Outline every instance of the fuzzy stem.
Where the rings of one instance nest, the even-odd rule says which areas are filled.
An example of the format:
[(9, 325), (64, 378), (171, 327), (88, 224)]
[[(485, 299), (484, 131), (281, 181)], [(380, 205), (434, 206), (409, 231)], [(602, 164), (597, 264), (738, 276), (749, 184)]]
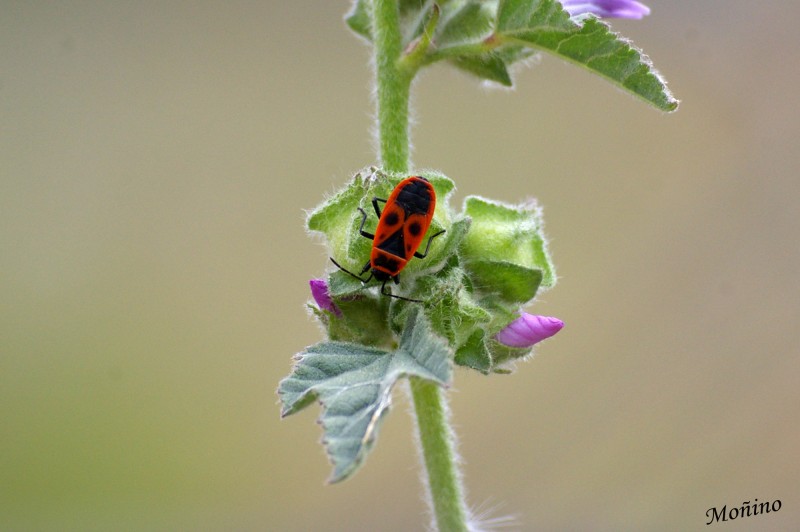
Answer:
[[(405, 174), (409, 168), (409, 105), (410, 87), (416, 68), (404, 68), (401, 60), (403, 51), (397, 0), (372, 0), (372, 28), (374, 41), (377, 89), (377, 114), (379, 123), (380, 156), (385, 171)], [(449, 425), (445, 400), (438, 385), (432, 382), (412, 377), (410, 386), (415, 410), (419, 438), (420, 454), (423, 459), (434, 517), (439, 532), (467, 531), (467, 515), (454, 446), (454, 433)], [(438, 11), (433, 16), (438, 18)]]
[(427, 482), (433, 511), (437, 527), (440, 532), (467, 531), (467, 513), (457, 462), (453, 432), (449, 425), (446, 401), (439, 386), (433, 382), (417, 378), (411, 378), (410, 386), (417, 419), (417, 425), (422, 456), (427, 473)]
[(396, 0), (373, 0), (372, 26), (374, 38), (375, 60), (377, 80), (377, 95), (380, 149), (380, 156), (384, 170), (397, 173), (404, 173), (408, 171), (409, 163), (409, 99), (411, 82), (413, 75), (400, 67), (400, 60), (402, 52), (402, 38), (400, 29), (398, 4)]

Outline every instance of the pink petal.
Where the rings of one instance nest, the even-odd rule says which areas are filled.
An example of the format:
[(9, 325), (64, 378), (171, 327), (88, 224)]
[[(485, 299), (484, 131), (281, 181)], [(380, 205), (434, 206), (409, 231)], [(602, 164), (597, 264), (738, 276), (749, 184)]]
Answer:
[(327, 283), (322, 279), (311, 279), (309, 282), (312, 296), (319, 307), (324, 310), (331, 312), (338, 317), (342, 316), (341, 310), (337, 307), (330, 296)]
[(523, 313), (520, 317), (512, 322), (494, 337), (499, 342), (510, 347), (521, 348), (525, 348), (530, 347), (539, 342), (554, 335), (564, 327), (563, 321), (553, 317), (534, 315)]

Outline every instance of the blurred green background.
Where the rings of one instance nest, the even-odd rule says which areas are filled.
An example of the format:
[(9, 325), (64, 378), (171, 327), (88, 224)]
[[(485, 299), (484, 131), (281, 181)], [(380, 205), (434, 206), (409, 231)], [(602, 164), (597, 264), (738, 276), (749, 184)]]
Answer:
[[(275, 390), (296, 352), (322, 337), (306, 313), (307, 281), (327, 269), (325, 249), (303, 233), (304, 213), (374, 158), (369, 49), (343, 27), (343, 2), (1, 2), (0, 18), (0, 530), (417, 530), (426, 525), (405, 394), (400, 393), (365, 468), (343, 485), (325, 486), (330, 469), (318, 440), (317, 407), (280, 422)], [(703, 530), (708, 508), (781, 499), (780, 512), (717, 525), (728, 530), (785, 530), (800, 527), (800, 326), (800, 233), (798, 20), (800, 3), (790, 0), (763, 3), (743, 0), (649, 0), (654, 13), (643, 21), (614, 21), (613, 26), (647, 51), (683, 103), (677, 114), (664, 116), (591, 75), (549, 56), (518, 73), (516, 90), (488, 89), (446, 66), (430, 70), (415, 87), (413, 140), (415, 165), (439, 169), (457, 181), (457, 198), (476, 193), (512, 203), (533, 195), (541, 201), (561, 282), (529, 310), (563, 318), (567, 327), (510, 377), (457, 371), (451, 404), (463, 454), (470, 504), (491, 516), (515, 515), (520, 530)]]

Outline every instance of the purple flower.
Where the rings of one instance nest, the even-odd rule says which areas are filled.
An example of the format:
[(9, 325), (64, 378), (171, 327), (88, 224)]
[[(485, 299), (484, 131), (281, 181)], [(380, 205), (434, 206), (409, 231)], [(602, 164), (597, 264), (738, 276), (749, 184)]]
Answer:
[(554, 335), (563, 328), (564, 324), (561, 320), (551, 317), (533, 315), (526, 313), (522, 313), (520, 317), (512, 322), (505, 328), (495, 335), (495, 339), (499, 342), (507, 346), (517, 348), (525, 348), (530, 347), (539, 342)]
[(585, 14), (593, 14), (599, 17), (608, 18), (616, 18), (639, 19), (650, 14), (650, 9), (645, 5), (634, 0), (561, 0), (561, 3), (565, 10), (573, 17)]
[(322, 279), (311, 279), (309, 282), (310, 287), (313, 298), (321, 309), (331, 312), (338, 317), (342, 317), (342, 312), (335, 304), (330, 296), (327, 283)]

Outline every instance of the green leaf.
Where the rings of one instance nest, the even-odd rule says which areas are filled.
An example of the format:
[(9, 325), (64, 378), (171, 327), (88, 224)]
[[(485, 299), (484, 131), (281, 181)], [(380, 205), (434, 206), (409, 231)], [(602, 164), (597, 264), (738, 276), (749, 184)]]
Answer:
[(533, 348), (514, 348), (506, 346), (492, 339), (486, 343), (492, 360), (492, 366), (491, 371), (497, 373), (508, 373), (512, 372), (516, 361), (523, 359), (531, 355)]
[(580, 65), (605, 77), (622, 88), (638, 96), (663, 111), (675, 111), (679, 102), (672, 96), (665, 83), (646, 56), (628, 41), (611, 31), (608, 25), (594, 17), (585, 18), (579, 22), (571, 19), (568, 13), (562, 9), (560, 3), (554, 0), (500, 0), (497, 14), (496, 37), (501, 44), (525, 45), (546, 51)]
[[(423, 259), (415, 259), (409, 262), (406, 271), (415, 273), (413, 275), (427, 275), (441, 270), (445, 263), (455, 254), (461, 243), (468, 233), (471, 222), (470, 218), (463, 218), (453, 223), (444, 234), (438, 237), (432, 242), (428, 255)], [(428, 235), (436, 234), (439, 229), (432, 225), (427, 234)], [(419, 252), (423, 252), (428, 240), (425, 238)]]
[(485, 332), (481, 329), (476, 329), (466, 342), (457, 349), (454, 360), (456, 364), (478, 370), (484, 374), (488, 374), (492, 367), (492, 363), (491, 356), (486, 346), (485, 339)]
[[(372, 176), (376, 170), (371, 168), (368, 173), (357, 172), (352, 181), (310, 212), (306, 220), (307, 228), (312, 231), (324, 234), (327, 240), (329, 253), (341, 261), (345, 260), (342, 256), (349, 247), (354, 233), (351, 229), (357, 229), (361, 218), (360, 213), (357, 209), (367, 195), (374, 180)], [(343, 266), (350, 268), (356, 268), (356, 264), (347, 263)]]
[(321, 320), (327, 329), (329, 339), (373, 346), (385, 346), (388, 340), (392, 340), (392, 332), (389, 328), (386, 316), (389, 303), (389, 298), (381, 296), (377, 291), (366, 290), (362, 288), (359, 296), (344, 298), (336, 298), (336, 304), (341, 312), (341, 316), (327, 315)]
[(496, 297), (487, 296), (480, 299), (481, 307), (487, 311), (491, 317), (491, 321), (485, 328), (491, 337), (493, 336), (512, 322), (519, 317), (520, 305), (510, 305)]
[[(550, 259), (542, 229), (541, 210), (535, 202), (529, 202), (516, 207), (470, 195), (465, 201), (465, 214), (472, 218), (472, 226), (462, 244), (461, 251), (467, 265), (479, 261), (506, 262), (530, 270), (541, 270), (541, 286), (550, 287), (555, 284), (555, 271)], [(506, 288), (481, 286), (476, 283), (476, 288), (481, 290), (505, 292)], [(515, 288), (511, 293), (517, 297), (521, 292)]]
[(479, 78), (494, 82), (507, 87), (513, 86), (513, 81), (509, 72), (505, 61), (497, 54), (493, 52), (487, 52), (483, 54), (474, 56), (466, 55), (455, 57), (449, 60), (450, 64)]
[(449, 58), (448, 62), (456, 67), (480, 78), (490, 80), (505, 86), (511, 86), (512, 82), (504, 58), (496, 52), (489, 50), (481, 42), (493, 32), (495, 13), (494, 6), (477, 0), (464, 2), (454, 2), (450, 9), (446, 9), (446, 19), (435, 36), (436, 47), (440, 50), (445, 50), (442, 55), (447, 56), (454, 50), (464, 49), (465, 53), (461, 53)]
[[(424, 16), (427, 11), (424, 9), (428, 4), (427, 0), (399, 0), (400, 26), (404, 36), (403, 42), (404, 46), (419, 35), (424, 26)], [(351, 9), (345, 16), (345, 21), (352, 31), (369, 41), (373, 40), (371, 25), (371, 11), (370, 0), (356, 0)]]
[(476, 42), (490, 35), (493, 29), (495, 14), (494, 9), (485, 2), (474, 0), (465, 2), (453, 3), (453, 9), (446, 10), (447, 16), (446, 22), (440, 28), (435, 39), (438, 46), (443, 47), (470, 42)]
[(330, 481), (337, 482), (346, 479), (358, 469), (374, 443), (382, 420), (390, 405), (392, 387), (402, 377), (415, 376), (446, 386), (450, 383), (452, 375), (449, 349), (444, 341), (433, 333), (423, 314), (417, 309), (410, 313), (397, 350), (389, 352), (362, 345), (340, 342), (322, 342), (306, 349), (296, 357), (297, 361), (292, 373), (280, 383), (278, 391), (282, 404), (282, 416), (294, 414), (317, 400), (322, 404), (322, 413), (319, 420), (324, 432), (323, 441), (334, 468)]
[(369, 0), (357, 0), (353, 5), (350, 12), (345, 17), (346, 24), (358, 35), (368, 40), (372, 40), (371, 33), (371, 23), (369, 9)]
[(469, 271), (477, 290), (498, 296), (508, 303), (524, 304), (533, 299), (542, 281), (542, 271), (502, 260), (477, 260), (466, 263), (465, 267)]
[[(364, 287), (364, 283), (356, 279), (343, 271), (336, 269), (330, 273), (328, 281), (329, 293), (337, 302), (340, 298), (344, 298), (363, 295)], [(352, 273), (358, 274), (360, 269)]]
[[(571, 18), (557, 0), (507, 0), (493, 1), (467, 0), (440, 2), (440, 21), (436, 27), (433, 41), (422, 34), (431, 18), (432, 3), (424, 0), (399, 0), (399, 11), (404, 46), (413, 57), (404, 57), (417, 68), (443, 60), (477, 77), (506, 86), (513, 85), (509, 66), (534, 54), (536, 50), (547, 52), (579, 65), (598, 74), (663, 111), (674, 111), (679, 103), (673, 96), (647, 56), (629, 41), (611, 31), (608, 25), (593, 16)], [(359, 35), (371, 41), (369, 0), (357, 0), (346, 17), (347, 25)], [(408, 46), (416, 39), (420, 39), (421, 46)]]
[[(434, 275), (418, 278), (415, 294), (421, 297), (426, 297), (430, 303), (424, 306), (425, 313), (435, 331), (448, 340), (451, 346), (458, 346), (464, 343), (479, 325), (489, 323), (492, 319), (492, 315), (479, 304), (473, 297), (470, 290), (466, 289), (470, 282), (462, 268), (450, 265), (442, 271)], [(402, 316), (401, 312), (393, 319), (396, 323)]]

